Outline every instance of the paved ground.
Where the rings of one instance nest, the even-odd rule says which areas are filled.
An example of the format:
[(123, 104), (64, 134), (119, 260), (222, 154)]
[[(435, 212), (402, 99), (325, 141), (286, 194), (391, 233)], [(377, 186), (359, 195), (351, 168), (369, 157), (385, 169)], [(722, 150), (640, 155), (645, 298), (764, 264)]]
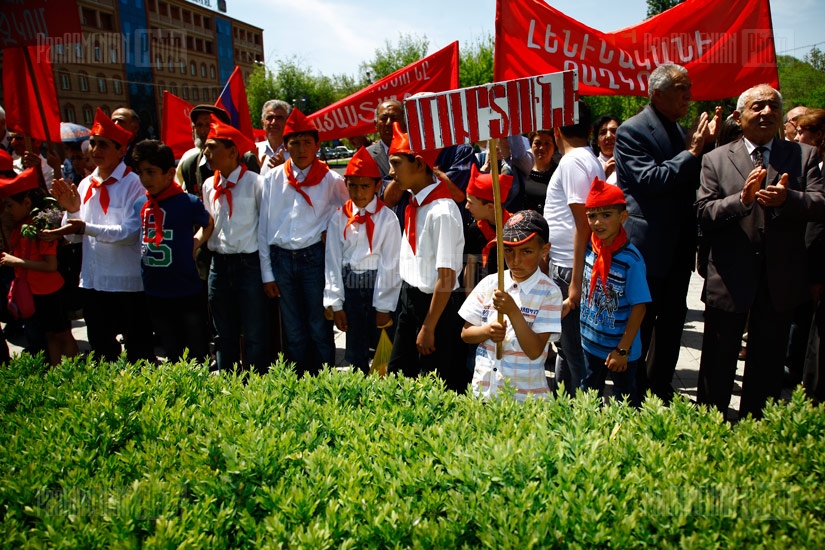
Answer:
[[(679, 360), (673, 382), (674, 389), (695, 401), (696, 397), (698, 374), (703, 328), (703, 316), (704, 306), (700, 299), (703, 281), (698, 275), (694, 274), (691, 281), (688, 297), (688, 311), (682, 339), (682, 346)], [(740, 398), (739, 393), (744, 362), (740, 361), (736, 379), (736, 383), (727, 419), (733, 420), (737, 418)], [(81, 351), (88, 351), (89, 347), (86, 337), (85, 325), (83, 321), (73, 321), (73, 333), (79, 344)], [(345, 365), (343, 358), (345, 343), (345, 334), (335, 330), (336, 352), (336, 364), (340, 367)], [(11, 338), (9, 344), (12, 354), (20, 353), (24, 344), (22, 340)], [(790, 390), (785, 389), (782, 397), (790, 398)], [(552, 372), (547, 374), (552, 377)]]

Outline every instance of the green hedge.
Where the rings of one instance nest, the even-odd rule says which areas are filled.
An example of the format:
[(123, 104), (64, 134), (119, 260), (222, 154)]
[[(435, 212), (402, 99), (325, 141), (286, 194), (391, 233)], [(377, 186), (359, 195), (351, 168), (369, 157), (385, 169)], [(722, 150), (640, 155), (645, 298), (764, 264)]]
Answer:
[(798, 390), (790, 403), (769, 407), (763, 421), (744, 420), (732, 428), (719, 413), (697, 408), (681, 397), (666, 409), (655, 399), (636, 411), (619, 404), (601, 408), (595, 395), (519, 404), (505, 398), (488, 404), (447, 391), (435, 380), (383, 379), (333, 371), (300, 380), (280, 364), (264, 377), (215, 376), (195, 364), (136, 366), (79, 359), (48, 370), (39, 359), (24, 356), (0, 372), (0, 539), (4, 547), (125, 548), (460, 548), (636, 547), (737, 548), (825, 548), (825, 409), (812, 407)]

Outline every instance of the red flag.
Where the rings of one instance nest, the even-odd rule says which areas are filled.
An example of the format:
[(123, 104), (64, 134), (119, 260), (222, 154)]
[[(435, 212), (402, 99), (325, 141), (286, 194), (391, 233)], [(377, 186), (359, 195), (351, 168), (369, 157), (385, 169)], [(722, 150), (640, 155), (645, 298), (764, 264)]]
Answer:
[(401, 101), (417, 92), (438, 92), (458, 88), (459, 82), (459, 58), (458, 41), (385, 77), (371, 85), (307, 117), (317, 126), (322, 141), (373, 133), (375, 129), (375, 110), (382, 101), (393, 98)]
[(29, 46), (4, 49), (3, 84), (5, 98), (6, 120), (7, 126), (13, 130), (43, 141), (60, 143), (60, 113), (54, 81), (49, 46)]
[(637, 25), (610, 33), (604, 33), (581, 24), (539, 0), (497, 0), (495, 56), (495, 79), (499, 81), (564, 70), (578, 70), (580, 95), (648, 95), (647, 77), (656, 66), (666, 63), (676, 63), (687, 68), (693, 85), (692, 92), (694, 100), (711, 100), (737, 96), (751, 86), (767, 82), (777, 89), (779, 84), (769, 4), (767, 0), (688, 0)]
[(244, 83), (241, 72), (240, 67), (236, 66), (234, 70), (217, 100), (215, 105), (224, 109), (228, 112), (231, 124), (249, 139), (253, 139), (253, 130)]
[(180, 159), (185, 152), (194, 146), (190, 112), (194, 106), (164, 89), (163, 96), (161, 134), (161, 141), (172, 148), (176, 158)]
[(52, 0), (28, 0), (22, 1), (2, 0), (2, 14), (0, 18), (0, 26), (2, 37), (1, 43), (3, 48), (42, 44), (44, 38), (49, 37), (55, 38), (64, 44), (82, 41), (82, 31), (78, 7), (76, 0), (60, 0), (59, 6)]

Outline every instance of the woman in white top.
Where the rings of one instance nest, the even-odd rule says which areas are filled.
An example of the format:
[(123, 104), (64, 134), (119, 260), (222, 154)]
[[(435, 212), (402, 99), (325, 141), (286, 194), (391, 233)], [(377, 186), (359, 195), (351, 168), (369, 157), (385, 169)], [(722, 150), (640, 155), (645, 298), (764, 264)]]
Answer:
[(619, 119), (611, 115), (605, 115), (598, 118), (593, 127), (593, 135), (591, 145), (593, 151), (597, 156), (601, 162), (607, 177), (606, 182), (616, 185), (617, 181), (617, 177), (615, 169), (615, 162), (613, 155), (616, 139), (616, 132), (621, 122)]

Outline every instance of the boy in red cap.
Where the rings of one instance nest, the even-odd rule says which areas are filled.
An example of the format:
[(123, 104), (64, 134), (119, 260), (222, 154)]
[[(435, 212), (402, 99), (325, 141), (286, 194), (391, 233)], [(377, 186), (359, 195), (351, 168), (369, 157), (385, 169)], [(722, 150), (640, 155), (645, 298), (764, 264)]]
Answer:
[(457, 311), (463, 300), (463, 292), (455, 292), (459, 285), (457, 279), (463, 264), (464, 235), (461, 214), (446, 184), (435, 176), (431, 166), (438, 152), (413, 152), (408, 138), (396, 121), (393, 125), (394, 136), (389, 149), (390, 161), (390, 175), (404, 191), (410, 191), (410, 203), (406, 208), (400, 260), (400, 274), (402, 279), (401, 306), (388, 372), (400, 372), (413, 378), (423, 372), (436, 371), (449, 388), (457, 392), (465, 392), (469, 380), (466, 365), (466, 346), (460, 338), (462, 322)]
[[(206, 244), (213, 255), (208, 280), (208, 300), (216, 335), (215, 340), (218, 368), (222, 371), (231, 371), (236, 364), (245, 369), (251, 368), (260, 374), (268, 373), (269, 357), (269, 314), (261, 278), (261, 264), (258, 257), (258, 216), (262, 194), (262, 182), (258, 174), (247, 169), (242, 161), (244, 154), (254, 149), (254, 143), (233, 127), (212, 115), (205, 146), (215, 173), (205, 181), (202, 188), (204, 205), (214, 221), (214, 229)], [(240, 336), (244, 341), (244, 360), (241, 366)]]
[(140, 244), (140, 210), (145, 192), (137, 175), (122, 161), (132, 133), (116, 124), (98, 107), (89, 142), (96, 169), (77, 186), (68, 184), (60, 179), (54, 181), (51, 192), (66, 211), (65, 227), (42, 232), (51, 238), (66, 235), (72, 243), (82, 239), (82, 263), (80, 277), (81, 299), (90, 347), (100, 358), (115, 361), (122, 351), (117, 334), (123, 334), (128, 360), (133, 363), (139, 359), (154, 360), (151, 326), (146, 308), (141, 275)]
[(398, 274), (401, 234), (396, 214), (375, 195), (381, 186), (381, 177), (378, 165), (366, 148), (360, 147), (348, 164), (345, 179), (350, 198), (333, 216), (329, 224), (326, 239), (326, 285), (324, 289), (324, 307), (331, 307), (334, 313), (334, 321), (339, 330), (347, 333), (345, 360), (366, 374), (369, 372), (369, 349), (374, 327), (383, 327), (389, 324), (397, 305), (400, 288)]
[(267, 296), (280, 298), (280, 308), (286, 343), (285, 348), (287, 358), (295, 363), (299, 376), (306, 372), (317, 373), (323, 364), (334, 365), (335, 357), (332, 323), (324, 317), (324, 249), (323, 235), (335, 211), (349, 199), (343, 178), (318, 159), (319, 136), (317, 128), (297, 108), (293, 108), (285, 124), (284, 137), (290, 157), (285, 163), (272, 169), (265, 178), (258, 236), (258, 242), (264, 286)]
[[(544, 366), (548, 351), (548, 341), (558, 339), (561, 330), (562, 294), (557, 285), (539, 269), (539, 263), (547, 254), (550, 248), (548, 223), (540, 214), (530, 209), (513, 214), (503, 226), (504, 255), (509, 269), (504, 272), (504, 291), (498, 290), (498, 274), (491, 274), (479, 283), (458, 311), (466, 321), (461, 334), (464, 341), (471, 344), (479, 344), (476, 353), (472, 385), (473, 393), (488, 398), (494, 396), (507, 382), (514, 387), (516, 400), (523, 401), (529, 396), (544, 397), (550, 394)], [(502, 359), (496, 359), (496, 345), (502, 343)], [(506, 316), (502, 324), (497, 321), (498, 311)]]
[(624, 195), (620, 188), (595, 177), (585, 203), (586, 214), (591, 231), (591, 238), (586, 252), (580, 313), (582, 347), (585, 353), (585, 369), (581, 384), (582, 390), (595, 389), (602, 393), (608, 372), (614, 384), (614, 395), (620, 395), (638, 407), (641, 399), (636, 387), (636, 371), (641, 353), (639, 330), (647, 304), (652, 299), (647, 285), (645, 264), (640, 252), (628, 239), (623, 224), (628, 216)]

